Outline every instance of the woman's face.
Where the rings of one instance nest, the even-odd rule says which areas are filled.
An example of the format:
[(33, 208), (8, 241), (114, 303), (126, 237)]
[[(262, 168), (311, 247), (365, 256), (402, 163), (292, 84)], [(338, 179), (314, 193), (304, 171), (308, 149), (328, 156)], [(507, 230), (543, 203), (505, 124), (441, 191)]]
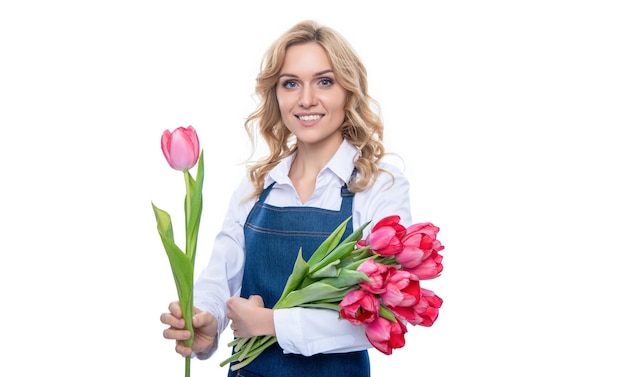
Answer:
[(287, 128), (296, 136), (300, 145), (305, 144), (334, 143), (338, 145), (342, 142), (341, 127), (345, 118), (345, 112), (344, 108), (348, 92), (336, 82), (330, 61), (325, 51), (318, 43), (309, 42), (290, 46), (286, 51), (285, 59), (279, 75), (276, 92), (282, 119)]

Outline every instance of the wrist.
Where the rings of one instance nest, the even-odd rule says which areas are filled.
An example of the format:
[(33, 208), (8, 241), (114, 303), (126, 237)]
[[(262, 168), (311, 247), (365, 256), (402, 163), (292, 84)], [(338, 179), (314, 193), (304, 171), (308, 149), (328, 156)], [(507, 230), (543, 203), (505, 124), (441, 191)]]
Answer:
[(258, 326), (257, 328), (259, 333), (256, 335), (266, 335), (275, 336), (274, 315), (274, 309), (262, 308), (259, 313), (258, 322)]

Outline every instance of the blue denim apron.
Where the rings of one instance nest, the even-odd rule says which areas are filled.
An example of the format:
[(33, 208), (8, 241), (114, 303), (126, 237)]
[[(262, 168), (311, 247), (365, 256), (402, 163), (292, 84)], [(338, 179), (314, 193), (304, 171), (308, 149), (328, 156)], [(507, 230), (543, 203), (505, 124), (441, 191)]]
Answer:
[[(270, 308), (274, 306), (281, 294), (288, 277), (291, 273), (298, 252), (301, 246), (303, 257), (306, 261), (322, 242), (346, 219), (352, 215), (352, 201), (354, 194), (349, 191), (345, 185), (341, 188), (342, 201), (341, 210), (335, 211), (312, 207), (277, 207), (265, 204), (265, 200), (272, 188), (273, 184), (265, 189), (249, 214), (244, 229), (246, 249), (246, 254), (241, 297), (248, 297), (255, 294), (262, 296), (266, 307)], [(347, 353), (319, 354), (307, 357), (295, 354), (284, 354), (281, 348), (276, 343), (265, 351), (250, 364), (238, 371), (229, 371), (229, 376), (298, 377), (325, 377), (336, 376), (369, 377), (371, 372), (367, 350)], [(344, 234), (344, 238), (353, 232), (351, 219)]]

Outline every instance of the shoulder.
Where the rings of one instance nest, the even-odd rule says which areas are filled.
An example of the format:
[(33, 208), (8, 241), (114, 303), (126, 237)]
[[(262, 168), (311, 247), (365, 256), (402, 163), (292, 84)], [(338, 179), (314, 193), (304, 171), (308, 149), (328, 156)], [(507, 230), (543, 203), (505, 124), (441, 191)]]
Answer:
[(380, 171), (373, 184), (371, 188), (376, 191), (393, 189), (394, 186), (396, 186), (408, 189), (409, 182), (406, 176), (402, 170), (396, 165), (388, 162), (387, 162), (383, 161), (379, 163)]
[(378, 164), (381, 170), (378, 176), (369, 188), (361, 192), (355, 193), (355, 223), (361, 224), (367, 221), (371, 221), (375, 223), (384, 217), (392, 215), (396, 215), (400, 216), (403, 224), (410, 224), (411, 218), (410, 189), (410, 185), (407, 177), (400, 168), (395, 165), (386, 162)]
[(254, 187), (247, 174), (243, 177), (242, 177), (232, 193), (229, 208), (229, 212), (239, 218), (245, 217), (256, 201), (256, 197), (251, 195), (254, 191)]
[(239, 182), (236, 187), (233, 194), (234, 196), (243, 197), (250, 195), (253, 191), (254, 190), (253, 185), (249, 178), (247, 174), (244, 175), (244, 176), (240, 178)]

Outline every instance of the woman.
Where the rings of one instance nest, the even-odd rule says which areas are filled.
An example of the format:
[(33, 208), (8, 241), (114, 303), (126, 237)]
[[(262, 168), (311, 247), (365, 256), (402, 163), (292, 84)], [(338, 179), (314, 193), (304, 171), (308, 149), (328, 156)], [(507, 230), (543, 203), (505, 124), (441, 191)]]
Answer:
[(373, 223), (392, 214), (399, 215), (405, 225), (411, 222), (408, 181), (397, 168), (380, 160), (384, 155), (382, 120), (372, 108), (376, 103), (368, 95), (366, 70), (348, 42), (334, 30), (306, 21), (293, 26), (269, 48), (257, 79), (258, 109), (250, 115), (245, 125), (252, 140), (258, 132), (268, 144), (269, 156), (249, 166), (248, 174), (234, 192), (221, 230), (215, 240), (210, 262), (195, 284), (194, 301), (196, 308), (193, 321), (195, 336), (192, 349), (186, 348), (183, 341), (191, 335), (185, 329), (178, 303), (173, 301), (160, 320), (169, 327), (164, 332), (164, 338), (176, 340), (176, 351), (183, 356), (194, 354), (203, 359), (209, 357), (217, 347), (218, 337), (229, 324), (235, 337), (276, 335), (278, 342), (247, 366), (230, 374), (234, 376), (327, 376), (336, 375), (369, 376), (368, 342), (362, 326), (352, 325), (332, 310), (296, 308), (275, 310), (271, 309), (279, 297), (300, 248), (306, 260), (322, 241), (345, 219), (352, 216), (346, 235), (369, 220)]

